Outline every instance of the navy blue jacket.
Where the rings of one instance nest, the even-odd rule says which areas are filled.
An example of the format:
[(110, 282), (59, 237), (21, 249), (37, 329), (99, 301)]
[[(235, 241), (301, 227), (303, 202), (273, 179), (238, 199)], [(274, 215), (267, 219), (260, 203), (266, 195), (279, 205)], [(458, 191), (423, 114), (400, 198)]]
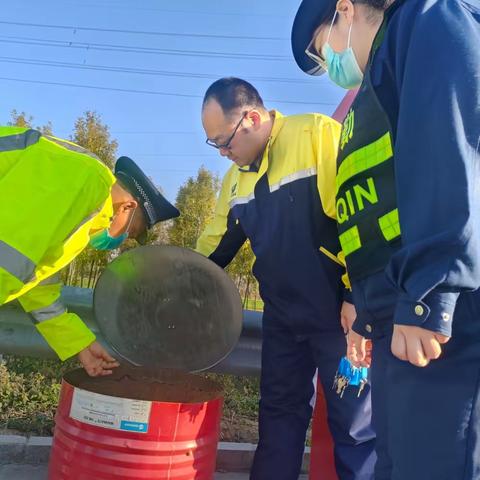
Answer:
[(391, 259), (386, 274), (374, 275), (354, 285), (353, 290), (359, 313), (354, 329), (363, 335), (371, 331), (370, 324), (394, 317), (394, 323), (419, 326), (450, 336), (454, 311), (459, 294), (480, 288), (480, 2), (476, 0), (397, 0), (386, 14), (389, 18), (384, 39), (372, 61), (371, 72), (373, 87), (389, 119), (393, 133), (397, 196), (402, 235), (402, 247)]

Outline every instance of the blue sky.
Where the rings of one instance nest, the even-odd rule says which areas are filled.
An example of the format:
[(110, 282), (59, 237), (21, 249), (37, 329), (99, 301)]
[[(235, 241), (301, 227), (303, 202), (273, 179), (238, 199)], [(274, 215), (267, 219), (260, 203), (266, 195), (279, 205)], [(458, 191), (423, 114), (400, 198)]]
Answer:
[[(42, 125), (50, 120), (57, 136), (69, 138), (76, 118), (88, 110), (96, 110), (110, 127), (113, 136), (119, 143), (118, 154), (131, 156), (164, 190), (168, 198), (173, 201), (180, 185), (202, 165), (222, 176), (231, 164), (204, 143), (205, 137), (200, 121), (201, 97), (211, 83), (222, 76), (235, 75), (251, 81), (259, 90), (269, 108), (276, 108), (287, 114), (316, 111), (330, 115), (345, 94), (325, 77), (311, 78), (301, 73), (294, 63), (290, 50), (290, 28), (300, 0), (179, 0), (172, 2), (161, 0), (34, 0), (10, 2), (0, 18), (0, 84), (3, 92), (0, 98), (2, 124), (9, 120), (11, 110), (24, 111), (33, 116), (35, 125)], [(78, 85), (97, 87), (84, 89)]]

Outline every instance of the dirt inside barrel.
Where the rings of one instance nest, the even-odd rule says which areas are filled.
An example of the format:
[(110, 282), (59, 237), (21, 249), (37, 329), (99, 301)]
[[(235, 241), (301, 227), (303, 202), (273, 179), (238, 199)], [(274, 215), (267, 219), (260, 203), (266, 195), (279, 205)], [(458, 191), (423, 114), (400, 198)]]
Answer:
[(121, 366), (113, 370), (114, 374), (103, 377), (89, 377), (83, 369), (74, 370), (64, 375), (64, 380), (75, 387), (92, 392), (114, 397), (173, 403), (203, 403), (222, 396), (222, 388), (216, 382), (198, 375), (190, 374), (172, 369), (163, 369), (144, 367)]

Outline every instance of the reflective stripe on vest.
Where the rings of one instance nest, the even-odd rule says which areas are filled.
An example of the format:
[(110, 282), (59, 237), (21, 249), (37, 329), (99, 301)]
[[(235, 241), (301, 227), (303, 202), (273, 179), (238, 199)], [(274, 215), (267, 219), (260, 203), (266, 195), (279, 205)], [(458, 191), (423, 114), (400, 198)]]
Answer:
[(340, 242), (342, 249), (346, 257), (347, 256), (356, 251), (360, 249), (362, 245), (361, 242), (359, 231), (357, 226), (354, 226), (339, 235)]
[(57, 301), (46, 307), (42, 307), (42, 308), (31, 311), (29, 313), (33, 318), (35, 323), (41, 323), (56, 317), (66, 312), (66, 307), (59, 301)]
[(22, 282), (22, 283), (26, 283), (32, 279), (36, 266), (34, 262), (16, 249), (15, 248), (0, 240), (0, 267)]
[(314, 167), (299, 171), (284, 177), (278, 182), (270, 186), (270, 192), (272, 193), (278, 190), (283, 186), (298, 180), (306, 178), (317, 175), (317, 169)]
[[(401, 236), (401, 231), (400, 227), (398, 209), (396, 209), (379, 218), (378, 222), (380, 229), (386, 241), (391, 241)], [(355, 226), (342, 233), (339, 237), (343, 253), (347, 256), (360, 249), (362, 245), (358, 227)]]
[(352, 153), (340, 164), (337, 175), (336, 182), (336, 192), (338, 193), (340, 187), (347, 181), (354, 176), (386, 161), (393, 156), (393, 152), (390, 134), (388, 131), (386, 134), (374, 142)]
[(58, 271), (57, 273), (43, 280), (38, 284), (42, 286), (61, 284), (60, 283), (62, 282), (60, 273)]
[(78, 145), (59, 138), (47, 135), (44, 135), (44, 138), (68, 150), (87, 155), (100, 161), (99, 157), (94, 154), (86, 149)]
[[(370, 76), (371, 69), (367, 68), (364, 80), (344, 122), (342, 130), (342, 142), (339, 150), (337, 162), (336, 195), (337, 221), (340, 241), (344, 251), (349, 277), (353, 283), (384, 270), (393, 256), (401, 246), (401, 234), (395, 178), (394, 137), (390, 119), (377, 95)], [(386, 27), (385, 21), (378, 34), (372, 52), (381, 44)]]
[[(401, 236), (401, 231), (400, 227), (398, 209), (396, 209), (379, 218), (378, 222), (380, 229), (386, 241), (391, 241)], [(342, 233), (339, 237), (342, 249), (346, 256), (360, 249), (362, 245), (358, 227), (354, 226)]]
[(387, 241), (391, 241), (398, 237), (400, 237), (401, 233), (398, 209), (396, 209), (379, 218), (378, 222), (381, 230), (384, 237)]
[(36, 130), (30, 129), (21, 134), (11, 135), (0, 137), (0, 152), (4, 152), (24, 149), (38, 142), (41, 136), (40, 132)]

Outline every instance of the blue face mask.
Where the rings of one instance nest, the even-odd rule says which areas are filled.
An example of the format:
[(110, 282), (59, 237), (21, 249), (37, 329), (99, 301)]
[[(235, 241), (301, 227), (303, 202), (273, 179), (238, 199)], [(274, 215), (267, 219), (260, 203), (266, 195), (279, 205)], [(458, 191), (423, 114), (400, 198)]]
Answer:
[(128, 237), (128, 233), (135, 214), (135, 209), (129, 221), (126, 231), (121, 235), (117, 237), (113, 237), (109, 234), (108, 229), (101, 230), (93, 235), (90, 239), (90, 246), (97, 250), (113, 250), (120, 247), (120, 246)]
[(113, 237), (109, 235), (108, 230), (109, 229), (105, 229), (93, 235), (90, 239), (90, 246), (97, 250), (112, 250), (120, 247), (120, 246), (128, 237), (128, 233), (124, 233), (117, 237)]
[(327, 39), (322, 51), (325, 61), (328, 74), (331, 80), (342, 88), (349, 89), (353, 89), (359, 86), (363, 80), (363, 73), (360, 68), (350, 44), (351, 36), (352, 24), (349, 31), (347, 48), (343, 51), (338, 53), (332, 49), (328, 42), (335, 19), (338, 12), (336, 12), (331, 24)]

